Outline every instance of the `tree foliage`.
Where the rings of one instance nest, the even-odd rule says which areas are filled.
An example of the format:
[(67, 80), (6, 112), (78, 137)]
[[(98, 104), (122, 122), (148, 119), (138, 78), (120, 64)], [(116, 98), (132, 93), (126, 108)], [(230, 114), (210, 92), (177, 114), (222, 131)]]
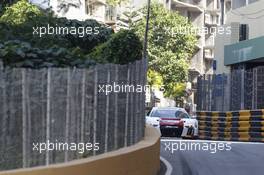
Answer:
[[(183, 34), (176, 31), (181, 27), (192, 28), (192, 26), (186, 17), (180, 16), (177, 12), (173, 12), (166, 9), (164, 7), (162, 4), (154, 3), (151, 5), (150, 24), (148, 43), (148, 48), (149, 68), (157, 72), (162, 76), (167, 96), (176, 97), (178, 92), (174, 90), (178, 84), (186, 82), (188, 73), (190, 58), (194, 51), (197, 40), (195, 34), (189, 33)], [(146, 18), (143, 18), (135, 27), (136, 32), (143, 42), (144, 37), (146, 22)], [(146, 8), (144, 8), (142, 13), (146, 14)]]
[[(22, 0), (10, 7), (8, 7), (4, 14), (0, 18), (0, 37), (6, 40), (12, 40), (16, 39), (29, 42), (33, 45), (43, 48), (48, 48), (57, 45), (63, 47), (77, 47), (81, 48), (84, 52), (88, 53), (96, 46), (108, 40), (113, 32), (113, 30), (105, 25), (101, 24), (94, 20), (79, 21), (77, 20), (69, 20), (65, 18), (58, 18), (53, 16), (52, 12), (42, 10), (35, 6), (27, 2), (27, 0)], [(93, 29), (97, 27), (100, 33), (96, 35), (94, 34), (84, 36), (86, 37), (81, 37), (76, 34), (58, 35), (47, 35), (40, 37), (37, 35), (33, 35), (33, 27), (47, 27), (48, 25), (51, 27), (74, 28), (89, 27)]]
[(4, 10), (5, 8), (13, 4), (14, 3), (15, 3), (19, 0), (1, 0), (0, 7), (0, 16), (1, 14)]
[(147, 80), (149, 85), (152, 86), (157, 86), (159, 89), (164, 84), (162, 76), (157, 72), (151, 69), (149, 69), (147, 73)]
[(17, 40), (12, 40), (4, 42), (0, 42), (0, 58), (2, 58), (5, 67), (9, 66), (10, 67), (19, 67), (34, 68), (57, 67), (76, 67), (83, 68), (88, 67), (95, 64), (95, 61), (89, 59), (77, 48), (73, 49), (69, 49), (60, 47), (54, 45), (54, 46), (48, 49), (39, 48), (35, 47), (32, 47), (30, 43)]
[(136, 34), (131, 30), (121, 30), (121, 31), (113, 35), (110, 40), (103, 44), (98, 46), (94, 50), (89, 56), (94, 59), (98, 62), (103, 63), (107, 63), (124, 64), (140, 59), (142, 59), (142, 44), (140, 40)]
[(126, 3), (130, 1), (128, 0), (108, 0), (106, 1), (108, 5), (115, 6), (123, 4), (121, 3)]
[(185, 93), (186, 91), (186, 83), (174, 83), (176, 82), (167, 84), (166, 85), (165, 89), (166, 87), (165, 95), (167, 96), (171, 96), (172, 93), (174, 98), (174, 99), (178, 99), (186, 95)]
[[(77, 20), (69, 20), (65, 18), (57, 18), (49, 11), (40, 9), (24, 0), (20, 0), (20, 1), (6, 9), (4, 13), (0, 18), (0, 57), (4, 62), (4, 66), (37, 68), (46, 67), (64, 67), (68, 66), (75, 67), (87, 67), (95, 63), (93, 59), (101, 63), (111, 63), (124, 64), (137, 59), (141, 59), (142, 45), (137, 36), (131, 31), (122, 31), (116, 34), (113, 34), (113, 30), (109, 27), (94, 20), (79, 21)], [(41, 37), (37, 35), (33, 35), (33, 27), (49, 27), (47, 26), (54, 27), (58, 26), (64, 28), (85, 28), (87, 27), (99, 30), (98, 34), (85, 35), (81, 37), (76, 34), (71, 33), (63, 35), (44, 35)]]
[(7, 8), (5, 12), (1, 17), (1, 21), (11, 25), (17, 25), (25, 23), (25, 22), (35, 18), (38, 16), (43, 15), (42, 11), (35, 6), (30, 4), (25, 0), (22, 0), (20, 1), (14, 5)]
[(127, 6), (124, 10), (117, 18), (117, 24), (116, 24), (118, 28), (123, 29), (129, 30), (132, 29), (135, 24), (139, 22), (142, 18), (143, 14), (138, 11), (134, 6)]

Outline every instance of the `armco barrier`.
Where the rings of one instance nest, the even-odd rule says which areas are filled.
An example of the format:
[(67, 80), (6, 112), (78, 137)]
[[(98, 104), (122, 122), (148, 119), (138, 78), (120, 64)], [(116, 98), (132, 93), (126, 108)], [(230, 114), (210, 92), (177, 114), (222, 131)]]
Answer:
[(225, 112), (197, 112), (197, 118), (199, 122), (199, 138), (202, 139), (214, 140), (237, 141), (264, 142), (264, 110), (241, 110), (243, 111)]
[(156, 129), (147, 126), (145, 133), (145, 139), (135, 145), (115, 151), (85, 159), (73, 161), (66, 163), (44, 167), (14, 170), (12, 171), (0, 172), (0, 175), (155, 175), (158, 173), (160, 166), (160, 135)]

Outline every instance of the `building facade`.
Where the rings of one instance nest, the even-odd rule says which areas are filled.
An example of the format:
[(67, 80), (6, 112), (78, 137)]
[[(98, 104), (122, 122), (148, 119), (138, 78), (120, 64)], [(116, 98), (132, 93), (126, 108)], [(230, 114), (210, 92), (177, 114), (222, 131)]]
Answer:
[[(75, 19), (80, 20), (93, 19), (105, 24), (107, 24), (117, 31), (122, 28), (126, 29), (129, 28), (128, 24), (124, 23), (126, 16), (123, 15), (124, 12), (128, 12), (143, 7), (144, 3), (138, 0), (131, 0), (116, 6), (115, 7), (108, 4), (106, 0), (73, 0), (69, 1), (65, 0), (29, 0), (30, 2), (43, 8), (51, 8), (55, 15), (61, 17), (65, 17), (69, 19)], [(143, 15), (140, 15), (134, 20), (138, 20)]]
[(262, 24), (264, 23), (264, 10), (263, 12), (264, 0), (232, 0), (232, 10), (226, 14), (226, 24), (223, 26), (231, 26), (232, 31), (231, 35), (222, 35), (218, 34), (216, 38), (216, 50), (215, 59), (217, 63), (215, 73), (230, 73), (233, 69), (242, 68), (251, 68), (257, 66), (261, 66), (263, 62), (264, 52), (262, 48), (264, 40), (264, 28)]
[(107, 24), (111, 24), (115, 23), (117, 10), (116, 7), (114, 7), (107, 5), (106, 0), (73, 0), (69, 1), (61, 0), (48, 0), (50, 1), (42, 0), (30, 0), (31, 3), (41, 6), (43, 8), (51, 8), (55, 14), (59, 16), (60, 17), (65, 17), (69, 19), (77, 19), (79, 20), (94, 19), (100, 22), (106, 23)]
[(264, 42), (264, 9), (263, 11), (264, 4), (264, 0), (232, 0), (232, 8), (226, 15), (226, 22), (225, 27), (231, 26), (231, 34), (229, 35), (218, 34), (216, 38), (216, 48), (215, 52), (216, 68), (215, 73), (227, 78), (227, 84), (226, 88), (230, 91), (227, 96), (229, 99), (231, 110), (244, 109), (259, 109), (263, 108), (264, 104), (264, 48), (263, 50)]
[(188, 18), (188, 20), (192, 23), (194, 27), (200, 31), (197, 34), (198, 42), (196, 46), (196, 51), (191, 60), (191, 65), (189, 71), (189, 83), (191, 83), (192, 94), (189, 99), (187, 99), (186, 103), (190, 103), (195, 111), (195, 107), (197, 84), (197, 79), (200, 75), (207, 74), (211, 74), (214, 72), (215, 64), (215, 33), (217, 29), (226, 19), (225, 13), (231, 9), (231, 0), (165, 0), (164, 3), (167, 8), (172, 11), (177, 11), (181, 15)]

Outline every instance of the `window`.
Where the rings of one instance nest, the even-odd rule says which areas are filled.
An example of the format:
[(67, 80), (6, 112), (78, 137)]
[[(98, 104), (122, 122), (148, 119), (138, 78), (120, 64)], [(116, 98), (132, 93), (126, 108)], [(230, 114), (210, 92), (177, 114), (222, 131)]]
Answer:
[(151, 113), (151, 117), (156, 117), (163, 118), (161, 117), (171, 118), (175, 118), (175, 111), (173, 110), (155, 110)]
[(91, 15), (93, 13), (93, 9), (92, 11), (93, 6), (90, 0), (86, 0), (85, 8), (86, 12), (86, 14)]
[(167, 118), (181, 118), (179, 119), (186, 118), (190, 118), (190, 117), (187, 113), (180, 110), (173, 110), (167, 109), (169, 110), (163, 109), (156, 109), (158, 110), (154, 110), (151, 114), (151, 117)]
[(220, 18), (218, 14), (216, 17), (216, 24), (219, 24), (220, 22)]
[(151, 110), (149, 110), (146, 115), (147, 116), (149, 116), (151, 112)]
[(214, 71), (218, 70), (217, 69), (217, 60), (213, 60), (212, 66)]
[(232, 0), (232, 9), (234, 9), (242, 7), (246, 5), (247, 1), (248, 0)]
[(190, 22), (191, 22), (191, 18), (192, 16), (190, 11), (187, 11), (187, 17)]
[(89, 9), (89, 5), (86, 5), (86, 14), (89, 14), (90, 13)]
[(249, 29), (248, 24), (241, 24), (239, 28), (239, 41), (243, 41), (248, 39)]
[(250, 4), (258, 1), (260, 0), (248, 0), (248, 4)]
[(176, 118), (181, 118), (182, 119), (186, 118), (190, 118), (188, 114), (187, 113), (180, 111), (177, 111), (176, 114), (175, 112)]
[(232, 9), (234, 9), (242, 7), (250, 4), (256, 2), (260, 0), (232, 0)]
[(111, 6), (107, 6), (106, 10), (105, 17), (107, 21), (112, 21), (116, 20), (116, 13), (114, 12), (116, 12), (115, 8)]
[(217, 9), (220, 9), (220, 0), (217, 0)]

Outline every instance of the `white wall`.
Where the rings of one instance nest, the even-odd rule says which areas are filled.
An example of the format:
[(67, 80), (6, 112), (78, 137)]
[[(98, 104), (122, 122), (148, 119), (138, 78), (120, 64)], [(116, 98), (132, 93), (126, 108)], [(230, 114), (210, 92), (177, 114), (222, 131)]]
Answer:
[(229, 71), (228, 67), (224, 66), (224, 45), (229, 44), (230, 42), (231, 37), (230, 36), (222, 35), (216, 35), (215, 40), (215, 51), (214, 60), (216, 60), (216, 70), (215, 72), (216, 74), (225, 73), (223, 72), (228, 73)]
[(158, 107), (172, 107), (176, 105), (176, 102), (174, 100), (167, 98), (164, 97), (164, 93), (163, 92), (158, 90), (154, 90), (154, 93), (156, 97), (160, 99), (160, 103), (157, 104)]

